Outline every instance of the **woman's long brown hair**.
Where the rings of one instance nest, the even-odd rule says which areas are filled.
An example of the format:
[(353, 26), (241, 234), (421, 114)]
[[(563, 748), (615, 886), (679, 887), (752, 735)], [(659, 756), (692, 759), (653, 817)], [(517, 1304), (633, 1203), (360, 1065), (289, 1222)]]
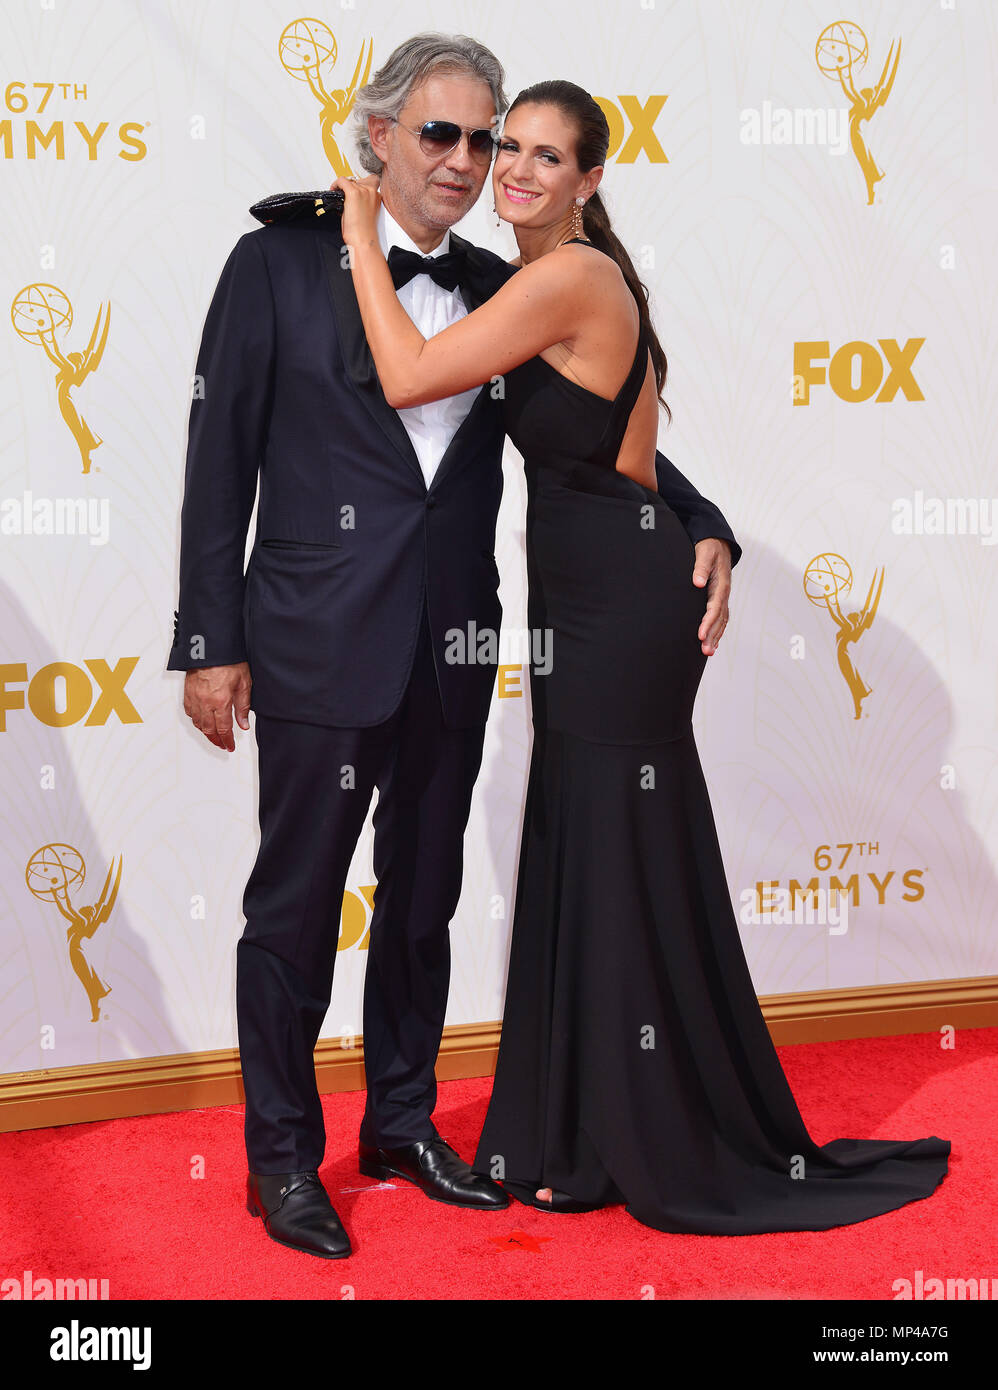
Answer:
[[(586, 172), (605, 163), (609, 144), (609, 128), (604, 113), (590, 94), (577, 85), (565, 80), (550, 80), (535, 84), (518, 93), (506, 116), (522, 104), (554, 105), (575, 125), (577, 132), (576, 160), (580, 171)], [(659, 398), (671, 422), (671, 411), (662, 396), (667, 374), (667, 359), (651, 323), (647, 288), (640, 280), (628, 252), (614, 232), (605, 206), (597, 189), (587, 201), (583, 210), (583, 228), (585, 234), (595, 246), (616, 261), (637, 304), (641, 323), (647, 336)]]

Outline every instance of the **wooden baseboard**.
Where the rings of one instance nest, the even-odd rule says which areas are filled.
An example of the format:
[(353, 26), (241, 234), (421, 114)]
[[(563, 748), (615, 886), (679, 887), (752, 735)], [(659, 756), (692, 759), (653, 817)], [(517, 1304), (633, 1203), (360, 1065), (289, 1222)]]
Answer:
[[(226, 1049), (0, 1075), (0, 1133), (244, 1102), (238, 1050)], [(998, 977), (980, 977), (761, 996), (759, 1002), (775, 1045), (938, 1031), (942, 1028), (998, 1027)], [(439, 1080), (492, 1075), (502, 1026), (497, 1022), (454, 1025), (445, 1029), (435, 1071)], [(339, 1039), (320, 1039), (315, 1051), (316, 1076), (321, 1094), (365, 1088), (362, 1039), (347, 1047)]]

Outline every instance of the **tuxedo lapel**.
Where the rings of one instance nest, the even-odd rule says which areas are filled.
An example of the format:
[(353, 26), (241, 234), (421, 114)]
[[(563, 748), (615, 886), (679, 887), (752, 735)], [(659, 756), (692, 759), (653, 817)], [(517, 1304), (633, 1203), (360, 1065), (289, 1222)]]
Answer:
[[(451, 230), (450, 237), (450, 249), (465, 251), (468, 262), (459, 287), (462, 299), (469, 313), (476, 309), (496, 292), (506, 277), (501, 272), (497, 275), (494, 261), (490, 262), (473, 244), (460, 237)], [(490, 383), (486, 383), (481, 388), (472, 405), (471, 409), (452, 438), (431, 480), (429, 491), (433, 491), (453, 467), (467, 440), (484, 425), (486, 412), (496, 408)]]
[(491, 392), (491, 387), (488, 383), (482, 386), (467, 415), (451, 439), (430, 482), (429, 491), (434, 491), (454, 466), (468, 440), (474, 438), (475, 432), (484, 426), (486, 414), (490, 407), (496, 409)]
[(372, 354), (367, 342), (349, 268), (341, 264), (341, 241), (324, 233), (319, 234), (320, 247), (336, 321), (340, 347), (346, 369), (362, 402), (392, 444), (423, 483), (422, 470), (408, 434), (398, 414), (386, 401), (377, 374)]

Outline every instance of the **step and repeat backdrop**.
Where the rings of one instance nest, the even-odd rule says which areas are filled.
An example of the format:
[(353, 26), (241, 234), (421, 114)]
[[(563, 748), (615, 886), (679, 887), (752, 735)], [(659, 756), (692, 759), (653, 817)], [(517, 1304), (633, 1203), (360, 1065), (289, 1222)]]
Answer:
[[(0, 25), (0, 161), (4, 183), (0, 381), (0, 1069), (3, 1073), (235, 1046), (234, 969), (243, 888), (255, 854), (257, 777), (254, 735), (238, 733), (234, 755), (212, 748), (182, 714), (182, 675), (164, 669), (172, 637), (187, 426), (200, 333), (216, 280), (257, 199), (283, 190), (325, 188), (338, 169), (358, 171), (348, 123), (357, 84), (405, 38), (424, 29), (474, 34), (505, 63), (509, 96), (541, 78), (570, 77), (600, 99), (613, 137), (601, 191), (647, 286), (669, 365), (660, 447), (726, 514), (745, 551), (734, 573), (730, 627), (706, 669), (694, 720), (741, 936), (760, 994), (998, 973), (994, 912), (998, 811), (998, 371), (997, 6), (993, 0), (882, 0), (841, 10), (820, 0), (509, 0), (505, 3), (345, 0), (302, 13), (267, 0), (5, 0)], [(496, 687), (466, 845), (464, 891), (454, 922), (449, 1024), (500, 1018), (531, 731), (525, 653), (509, 645)], [(327, 1037), (358, 1036), (374, 880), (369, 817), (348, 878)], [(525, 628), (522, 460), (507, 445), (497, 547), (505, 624)], [(489, 185), (461, 233), (509, 258), (516, 244), (492, 214)]]

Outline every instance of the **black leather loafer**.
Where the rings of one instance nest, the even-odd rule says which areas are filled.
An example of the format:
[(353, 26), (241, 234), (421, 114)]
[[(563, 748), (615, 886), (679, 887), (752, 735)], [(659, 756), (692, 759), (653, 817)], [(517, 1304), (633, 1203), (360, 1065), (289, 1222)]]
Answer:
[(414, 1183), (431, 1199), (449, 1204), (480, 1209), (498, 1210), (509, 1206), (509, 1197), (498, 1185), (487, 1178), (473, 1173), (470, 1167), (442, 1137), (437, 1137), (394, 1149), (377, 1148), (361, 1143), (359, 1149), (359, 1170), (363, 1175), (382, 1180), (398, 1177)]
[(276, 1242), (296, 1250), (323, 1258), (332, 1259), (344, 1258), (351, 1253), (350, 1241), (316, 1172), (309, 1171), (275, 1175), (259, 1175), (249, 1172), (247, 1187), (247, 1209), (252, 1216), (261, 1216), (268, 1235)]

